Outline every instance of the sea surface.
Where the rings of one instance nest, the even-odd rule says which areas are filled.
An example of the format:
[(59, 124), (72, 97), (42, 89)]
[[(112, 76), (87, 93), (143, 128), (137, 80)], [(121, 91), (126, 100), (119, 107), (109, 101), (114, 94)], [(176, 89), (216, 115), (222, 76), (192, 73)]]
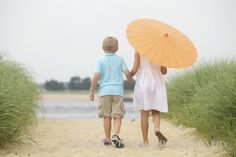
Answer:
[[(42, 118), (57, 119), (91, 119), (98, 118), (98, 109), (97, 111), (98, 106), (98, 102), (95, 101), (95, 102), (83, 100), (45, 100), (39, 104), (40, 107), (38, 111), (38, 116)], [(139, 116), (139, 112), (133, 110), (132, 102), (124, 102), (126, 112), (125, 115), (125, 119), (131, 119), (138, 118)]]

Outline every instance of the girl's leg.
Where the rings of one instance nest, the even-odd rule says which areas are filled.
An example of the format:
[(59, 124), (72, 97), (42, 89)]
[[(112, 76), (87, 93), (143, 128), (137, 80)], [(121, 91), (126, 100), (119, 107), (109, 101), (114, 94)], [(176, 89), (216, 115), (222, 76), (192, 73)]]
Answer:
[(111, 134), (111, 118), (107, 117), (108, 118), (104, 118), (104, 129), (107, 142), (108, 141), (109, 141), (112, 139), (110, 138)]
[(154, 129), (155, 134), (158, 138), (159, 140), (159, 142), (164, 143), (168, 142), (167, 141), (167, 139), (160, 131), (160, 112), (156, 110), (152, 110), (153, 119)]
[(121, 125), (122, 121), (121, 118), (114, 118), (114, 134), (118, 136), (119, 136)]
[(141, 110), (141, 127), (142, 131), (143, 141), (144, 144), (148, 144), (148, 134), (149, 122), (148, 124), (149, 111)]
[(152, 110), (153, 120), (154, 128), (154, 132), (160, 132), (160, 112), (156, 110)]

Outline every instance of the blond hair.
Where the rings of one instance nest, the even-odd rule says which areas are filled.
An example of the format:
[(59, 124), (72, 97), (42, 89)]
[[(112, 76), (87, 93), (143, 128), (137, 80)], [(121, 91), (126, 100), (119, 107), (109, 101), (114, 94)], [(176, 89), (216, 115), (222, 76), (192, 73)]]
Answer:
[(115, 53), (118, 49), (118, 40), (115, 38), (111, 36), (107, 37), (103, 40), (103, 50), (106, 52), (110, 52)]

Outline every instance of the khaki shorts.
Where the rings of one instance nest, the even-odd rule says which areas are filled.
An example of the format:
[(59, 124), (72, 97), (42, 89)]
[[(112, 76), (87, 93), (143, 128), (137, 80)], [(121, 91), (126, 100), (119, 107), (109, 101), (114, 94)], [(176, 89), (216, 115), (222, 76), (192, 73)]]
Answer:
[(125, 110), (123, 102), (123, 97), (119, 96), (103, 96), (99, 98), (99, 101), (98, 114), (100, 118), (103, 117), (103, 118), (107, 117), (116, 118), (123, 118), (125, 113)]

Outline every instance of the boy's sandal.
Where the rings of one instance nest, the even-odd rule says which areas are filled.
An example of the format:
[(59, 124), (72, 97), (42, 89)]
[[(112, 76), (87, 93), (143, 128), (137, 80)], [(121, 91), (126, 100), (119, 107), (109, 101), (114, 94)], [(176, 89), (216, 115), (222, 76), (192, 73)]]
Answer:
[(164, 144), (167, 143), (167, 139), (160, 131), (156, 131), (158, 132), (155, 132), (155, 134), (158, 138), (160, 143)]
[(123, 142), (120, 138), (119, 136), (115, 135), (113, 135), (112, 138), (112, 143), (114, 147), (119, 148), (124, 148), (125, 146)]

